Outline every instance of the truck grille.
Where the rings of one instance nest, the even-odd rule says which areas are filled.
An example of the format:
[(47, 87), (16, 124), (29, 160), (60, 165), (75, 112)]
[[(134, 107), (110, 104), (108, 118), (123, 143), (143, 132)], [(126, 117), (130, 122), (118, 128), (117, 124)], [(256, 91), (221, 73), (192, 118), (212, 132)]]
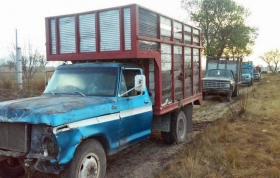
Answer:
[(218, 89), (222, 88), (220, 89), (226, 88), (226, 84), (229, 84), (229, 82), (225, 82), (215, 81), (203, 81), (203, 88), (213, 88)]
[(21, 123), (0, 123), (0, 149), (2, 149), (14, 151), (27, 153), (29, 151), (30, 147), (30, 125)]

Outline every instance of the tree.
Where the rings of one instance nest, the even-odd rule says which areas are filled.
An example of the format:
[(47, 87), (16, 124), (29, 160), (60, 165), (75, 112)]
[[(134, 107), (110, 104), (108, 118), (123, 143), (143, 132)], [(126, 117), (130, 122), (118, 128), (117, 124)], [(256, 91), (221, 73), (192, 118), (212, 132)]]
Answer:
[[(28, 88), (29, 91), (30, 80), (31, 81), (36, 73), (42, 70), (45, 70), (45, 66), (46, 66), (48, 62), (46, 60), (45, 56), (40, 54), (38, 50), (37, 49), (33, 50), (33, 47), (29, 42), (28, 45), (23, 47), (21, 51), (22, 55), (21, 60), (22, 60), (22, 64), (23, 80), (27, 82)], [(14, 46), (14, 50), (10, 51), (10, 56), (14, 65), (10, 64), (10, 66), (16, 66), (16, 59), (15, 48)]]
[(250, 15), (249, 11), (232, 0), (182, 0), (181, 2), (183, 7), (189, 12), (191, 20), (197, 23), (202, 30), (203, 34), (204, 54), (207, 58), (214, 57), (220, 58), (222, 56), (234, 56), (241, 57), (249, 55), (252, 51), (250, 47), (254, 44), (254, 41), (257, 35), (257, 29), (245, 25), (245, 19)]
[(273, 50), (269, 50), (271, 51), (266, 52), (261, 56), (258, 57), (263, 60), (265, 62), (266, 62), (271, 72), (272, 71), (274, 74), (279, 69), (280, 57), (280, 51), (277, 49)]
[[(0, 67), (6, 67), (10, 69), (8, 70), (15, 69), (16, 68), (15, 63), (14, 61), (9, 60), (0, 64)], [(4, 59), (0, 59), (0, 62), (2, 60), (3, 62)]]

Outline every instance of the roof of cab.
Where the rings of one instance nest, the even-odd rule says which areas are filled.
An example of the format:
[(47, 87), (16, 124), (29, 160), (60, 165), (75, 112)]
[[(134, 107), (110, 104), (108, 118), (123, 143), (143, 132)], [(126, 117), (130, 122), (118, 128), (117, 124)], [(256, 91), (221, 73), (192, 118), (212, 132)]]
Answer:
[(57, 70), (69, 69), (69, 68), (71, 69), (76, 68), (74, 69), (79, 68), (88, 68), (105, 67), (118, 67), (116, 68), (120, 67), (133, 68), (137, 67), (138, 68), (140, 67), (134, 64), (128, 63), (123, 63), (107, 62), (96, 62), (94, 63), (84, 63), (68, 64), (64, 64), (57, 67)]

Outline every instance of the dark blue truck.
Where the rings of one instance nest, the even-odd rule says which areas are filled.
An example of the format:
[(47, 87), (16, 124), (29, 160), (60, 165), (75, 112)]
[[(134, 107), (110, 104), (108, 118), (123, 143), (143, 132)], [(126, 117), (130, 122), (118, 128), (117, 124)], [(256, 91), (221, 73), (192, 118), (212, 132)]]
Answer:
[(48, 173), (59, 174), (63, 177), (104, 177), (106, 172), (106, 156), (113, 154), (131, 145), (148, 138), (153, 128), (161, 131), (162, 140), (167, 144), (187, 142), (192, 131), (192, 117), (193, 105), (200, 105), (202, 98), (201, 69), (201, 37), (199, 29), (167, 17), (135, 4), (125, 6), (76, 14), (66, 15), (46, 18), (46, 34), (47, 60), (52, 61), (69, 61), (73, 64), (64, 64), (57, 67), (46, 88), (42, 95), (37, 97), (0, 102), (0, 176), (4, 178), (9, 177), (17, 177), (25, 173), (29, 174), (35, 170)]

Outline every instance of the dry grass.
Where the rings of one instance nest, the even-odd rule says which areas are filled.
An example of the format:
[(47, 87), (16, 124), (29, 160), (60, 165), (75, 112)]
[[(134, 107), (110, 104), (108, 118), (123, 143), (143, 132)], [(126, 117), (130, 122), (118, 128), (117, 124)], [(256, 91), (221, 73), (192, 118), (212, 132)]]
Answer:
[(244, 108), (245, 113), (233, 122), (228, 122), (227, 117), (208, 127), (205, 132), (198, 137), (191, 143), (186, 145), (176, 157), (176, 159), (170, 161), (169, 167), (163, 172), (158, 172), (157, 177), (162, 178), (191, 177), (189, 178), (204, 177), (270, 177), (275, 178), (280, 177), (280, 119), (279, 113), (280, 99), (280, 75), (266, 75), (259, 85), (255, 86), (250, 95), (241, 97), (239, 105)]
[(0, 73), (0, 101), (23, 98), (41, 95), (43, 92), (45, 88), (45, 73), (37, 73), (34, 77), (33, 79), (29, 80), (29, 83), (25, 80), (23, 80), (23, 89), (19, 90), (15, 76), (15, 73), (9, 72), (10, 73), (6, 73), (6, 75), (1, 75), (4, 73)]

